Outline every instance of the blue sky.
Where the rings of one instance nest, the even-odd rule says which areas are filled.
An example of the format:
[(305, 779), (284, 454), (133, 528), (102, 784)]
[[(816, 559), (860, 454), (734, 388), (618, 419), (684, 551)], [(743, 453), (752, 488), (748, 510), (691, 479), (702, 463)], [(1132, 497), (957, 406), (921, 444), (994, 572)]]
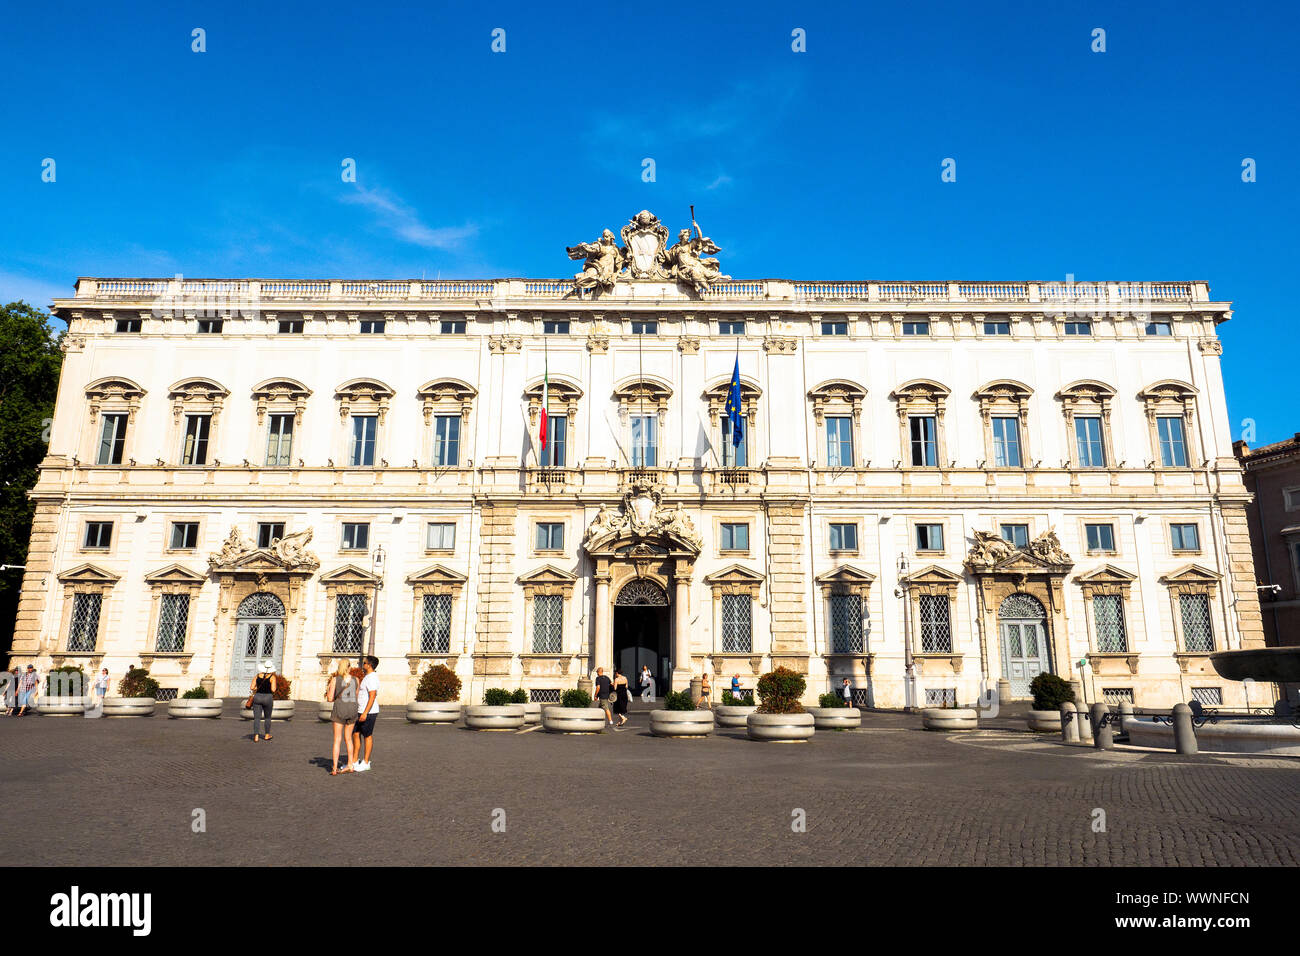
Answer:
[[(1257, 421), (1256, 445), (1300, 431), (1293, 302), (1297, 240), (1300, 80), (1292, 47), (1300, 17), (1289, 5), (1008, 3), (1002, 4), (727, 3), (509, 4), (449, 0), (395, 9), (325, 0), (309, 4), (10, 4), (0, 49), (8, 69), (0, 111), (8, 145), (0, 154), (0, 201), (8, 226), (0, 239), (0, 301), (68, 295), (76, 275), (448, 277), (571, 275), (563, 246), (590, 239), (647, 207), (679, 229), (694, 202), (702, 228), (723, 247), (722, 264), (737, 278), (1209, 280), (1214, 297), (1234, 300), (1235, 318), (1221, 329), (1231, 417)], [(957, 182), (941, 183), (940, 161), (957, 160)], [(193, 28), (206, 30), (207, 53), (191, 52)], [(356, 159), (357, 183), (341, 181), (343, 158)], [(806, 30), (807, 53), (791, 51), (792, 29)], [(1256, 160), (1258, 181), (1242, 183), (1241, 162)], [(506, 53), (492, 53), (492, 29), (505, 29)], [(1106, 30), (1106, 53), (1091, 52), (1093, 29)], [(56, 182), (40, 181), (44, 158), (56, 160)], [(656, 182), (642, 182), (643, 158), (655, 159)]]

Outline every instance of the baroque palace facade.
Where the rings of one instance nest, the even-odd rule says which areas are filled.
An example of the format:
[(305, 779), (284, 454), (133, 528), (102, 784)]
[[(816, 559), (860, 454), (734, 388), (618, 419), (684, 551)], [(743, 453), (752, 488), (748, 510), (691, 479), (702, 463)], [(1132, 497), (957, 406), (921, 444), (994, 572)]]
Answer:
[[(660, 220), (643, 212), (614, 234), (568, 250), (586, 266), (574, 280), (301, 280), (83, 279), (54, 309), (70, 326), (50, 448), (34, 492), (36, 515), (15, 636), (15, 662), (123, 669), (142, 661), (164, 687), (242, 694), (258, 659), (271, 656), (302, 698), (318, 696), (333, 660), (375, 648), (387, 703), (411, 699), (417, 674), (434, 661), (454, 667), (472, 701), (488, 686), (524, 687), (544, 701), (588, 678), (597, 665), (650, 670), (675, 689), (708, 670), (720, 687), (782, 664), (808, 674), (810, 699), (850, 676), (862, 704), (883, 707), (1026, 697), (1032, 675), (1050, 670), (1076, 682), (1081, 696), (1162, 707), (1184, 699), (1241, 704), (1243, 687), (1216, 676), (1210, 652), (1264, 644), (1245, 514), (1248, 498), (1230, 439), (1216, 327), (1232, 315), (1203, 282), (1122, 283), (733, 281), (720, 273), (711, 241), (683, 230), (673, 246)], [(744, 430), (737, 446), (724, 405), (738, 364)], [(543, 453), (536, 434), (545, 393), (552, 441)]]

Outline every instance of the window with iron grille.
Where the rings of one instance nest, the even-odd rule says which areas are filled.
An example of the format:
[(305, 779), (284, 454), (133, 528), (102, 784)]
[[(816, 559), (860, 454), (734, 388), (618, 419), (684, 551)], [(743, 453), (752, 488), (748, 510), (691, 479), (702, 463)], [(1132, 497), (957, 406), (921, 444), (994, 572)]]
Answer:
[(546, 689), (531, 689), (528, 691), (530, 702), (537, 703), (559, 703), (561, 696), (561, 690), (557, 688), (548, 688)]
[(102, 605), (102, 595), (97, 593), (75, 593), (73, 597), (73, 605), (67, 644), (67, 650), (71, 652), (85, 652), (94, 651), (97, 641), (99, 621)]
[(426, 594), (423, 598), (423, 608), (420, 649), (422, 653), (450, 653), (451, 618), (452, 598), (450, 594)]
[(1214, 640), (1210, 614), (1209, 596), (1205, 594), (1192, 593), (1179, 595), (1180, 612), (1182, 620), (1185, 652), (1212, 652), (1214, 648)]
[(160, 687), (155, 694), (155, 699), (160, 702), (166, 702), (176, 700), (179, 695), (179, 688), (166, 688)]
[(1093, 596), (1093, 617), (1098, 651), (1102, 653), (1124, 653), (1128, 651), (1121, 594)]
[(859, 653), (863, 652), (863, 612), (861, 594), (831, 594), (830, 599), (831, 641), (831, 652), (836, 654)]
[(562, 654), (563, 595), (536, 595), (533, 600), (533, 653)]
[(956, 688), (946, 688), (932, 689), (928, 688), (925, 690), (926, 700), (926, 706), (931, 707), (956, 707)]
[(1204, 705), (1220, 706), (1223, 704), (1222, 687), (1192, 687), (1191, 692), (1193, 700), (1197, 701)]
[(1102, 692), (1103, 702), (1113, 706), (1123, 702), (1134, 703), (1134, 692), (1132, 688), (1103, 688)]
[(724, 594), (722, 598), (721, 608), (722, 622), (722, 649), (724, 653), (737, 653), (750, 652), (752, 648), (752, 597), (747, 594)]
[(364, 624), (367, 608), (367, 601), (365, 595), (347, 594), (339, 594), (336, 599), (333, 649), (334, 653), (360, 654), (363, 644)]
[(952, 653), (952, 639), (949, 615), (949, 598), (945, 595), (921, 595), (919, 604), (922, 653)]
[(868, 688), (852, 688), (852, 707), (863, 708), (869, 707)]
[(158, 627), (156, 638), (156, 651), (162, 653), (179, 653), (184, 651), (189, 607), (189, 594), (163, 594), (160, 601)]

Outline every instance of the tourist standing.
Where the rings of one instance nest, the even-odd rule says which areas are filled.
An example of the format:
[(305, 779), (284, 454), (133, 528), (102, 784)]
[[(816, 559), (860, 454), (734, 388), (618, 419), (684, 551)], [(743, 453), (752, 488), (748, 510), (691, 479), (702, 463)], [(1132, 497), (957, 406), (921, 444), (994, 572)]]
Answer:
[(613, 722), (611, 710), (612, 709), (611, 694), (612, 685), (610, 680), (605, 674), (603, 667), (598, 667), (596, 673), (597, 675), (594, 684), (597, 705), (604, 710), (607, 724), (612, 726)]
[(655, 702), (656, 697), (655, 690), (655, 682), (652, 674), (647, 666), (643, 665), (641, 673), (641, 681), (642, 691), (640, 695), (643, 702)]
[(92, 692), (91, 706), (85, 713), (86, 718), (97, 718), (101, 717), (110, 679), (108, 668), (102, 668), (100, 673), (95, 676)]
[(701, 696), (700, 703), (706, 709), (711, 709), (711, 687), (710, 678), (707, 671), (702, 675), (701, 688)]
[(331, 718), (333, 737), (333, 761), (331, 776), (340, 773), (338, 765), (341, 741), (345, 743), (347, 766), (343, 772), (353, 772), (356, 754), (354, 745), (352, 728), (358, 716), (358, 681), (350, 674), (350, 661), (339, 659), (333, 678), (326, 685), (325, 700), (332, 703)]
[(613, 690), (614, 696), (613, 711), (619, 718), (615, 729), (623, 727), (628, 721), (627, 715), (629, 703), (629, 685), (626, 677), (616, 668), (614, 672)]
[(354, 735), (355, 758), (359, 758), (353, 768), (357, 772), (364, 772), (371, 769), (371, 759), (373, 744), (373, 733), (379, 710), (378, 699), (380, 684), (376, 672), (379, 662), (378, 658), (372, 655), (364, 658), (362, 664), (364, 676), (361, 682), (358, 697), (358, 705), (359, 713), (355, 724)]
[[(274, 694), (277, 684), (273, 661), (268, 659), (261, 662), (261, 671), (256, 674), (250, 686), (250, 695), (248, 703), (253, 712), (254, 734), (254, 742), (260, 742), (264, 738), (269, 741), (272, 737), (270, 727), (274, 703)], [(259, 734), (259, 723), (264, 733)]]
[(845, 676), (840, 689), (840, 695), (843, 699), (846, 707), (852, 707), (852, 686), (849, 678)]
[(7, 683), (4, 689), (4, 696), (5, 716), (13, 716), (16, 708), (17, 695), (22, 675), (19, 667), (14, 667), (10, 673), (6, 675)]
[(731, 694), (738, 700), (740, 699), (741, 689), (740, 679), (738, 675), (733, 675), (731, 679)]
[(25, 673), (21, 676), (18, 688), (18, 696), (17, 700), (18, 706), (17, 716), (29, 716), (29, 709), (35, 706), (38, 695), (39, 676), (32, 664), (28, 664)]

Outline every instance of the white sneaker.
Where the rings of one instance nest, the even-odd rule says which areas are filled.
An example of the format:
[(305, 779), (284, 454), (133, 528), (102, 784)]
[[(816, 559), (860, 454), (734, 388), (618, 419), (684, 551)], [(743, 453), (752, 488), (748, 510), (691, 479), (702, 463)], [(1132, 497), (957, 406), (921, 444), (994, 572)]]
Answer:
[(353, 772), (364, 772), (370, 770), (370, 763), (362, 761), (356, 764), (353, 769)]

